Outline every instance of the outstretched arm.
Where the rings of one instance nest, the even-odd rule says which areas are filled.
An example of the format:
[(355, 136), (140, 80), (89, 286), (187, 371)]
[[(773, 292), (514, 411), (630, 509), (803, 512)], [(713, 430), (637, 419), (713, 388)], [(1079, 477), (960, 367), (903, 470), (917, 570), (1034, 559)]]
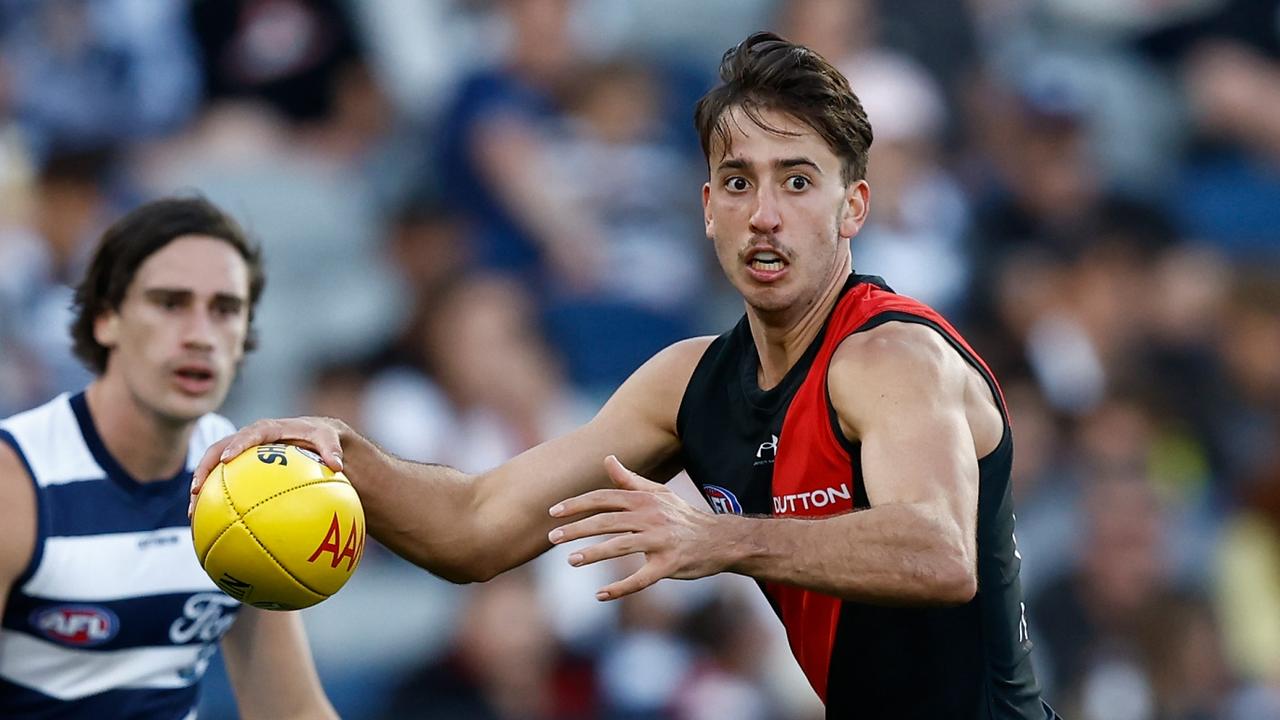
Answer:
[(528, 560), (551, 547), (546, 535), (557, 521), (548, 516), (545, 508), (562, 499), (608, 485), (608, 477), (601, 461), (612, 453), (654, 477), (666, 479), (679, 470), (673, 463), (679, 450), (674, 423), (683, 392), (708, 339), (679, 342), (658, 354), (630, 377), (591, 422), (566, 436), (531, 449), (494, 470), (476, 476), (443, 466), (412, 463), (392, 457), (338, 421), (317, 418), (259, 421), (210, 448), (195, 474), (193, 496), (220, 457), (232, 457), (254, 445), (281, 440), (312, 447), (333, 469), (343, 469), (360, 495), (371, 534), (399, 555), (454, 582), (481, 581)]
[(976, 593), (976, 521), (978, 486), (977, 457), (997, 445), (1004, 424), (982, 380), (937, 334), (925, 327), (892, 323), (846, 339), (834, 356), (828, 375), (831, 398), (846, 434), (861, 441), (861, 463), (871, 509), (820, 519), (784, 519), (715, 515), (693, 509), (666, 489), (617, 464), (609, 469), (617, 489), (590, 492), (551, 508), (554, 516), (589, 515), (551, 532), (556, 542), (609, 533), (625, 533), (575, 554), (569, 561), (582, 564), (636, 552), (646, 553), (646, 564), (635, 574), (602, 590), (601, 600), (636, 592), (663, 577), (694, 578), (728, 570), (766, 581), (796, 585), (845, 598), (877, 603), (963, 603)]

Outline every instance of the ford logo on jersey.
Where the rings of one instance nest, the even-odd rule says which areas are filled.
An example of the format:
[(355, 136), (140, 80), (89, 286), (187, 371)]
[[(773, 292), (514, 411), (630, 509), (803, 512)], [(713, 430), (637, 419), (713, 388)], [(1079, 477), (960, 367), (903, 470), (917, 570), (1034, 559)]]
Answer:
[(714, 512), (718, 514), (742, 514), (742, 507), (734, 494), (723, 487), (712, 485), (704, 485), (703, 493)]
[(106, 608), (84, 605), (63, 605), (38, 610), (31, 616), (31, 624), (47, 637), (61, 643), (84, 647), (99, 645), (112, 639), (119, 631), (119, 622), (115, 614)]

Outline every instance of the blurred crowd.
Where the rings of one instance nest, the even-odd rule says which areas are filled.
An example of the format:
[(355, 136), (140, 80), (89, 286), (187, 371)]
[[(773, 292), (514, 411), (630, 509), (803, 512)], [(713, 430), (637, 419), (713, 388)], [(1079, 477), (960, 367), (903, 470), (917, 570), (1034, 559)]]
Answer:
[[(0, 416), (32, 406), (89, 378), (68, 352), (69, 293), (99, 232), (132, 204), (161, 194), (199, 192), (236, 215), (264, 246), (269, 284), (256, 318), (262, 345), (247, 361), (225, 413), (237, 422), (306, 412), (341, 417), (398, 455), (479, 471), (581, 422), (650, 354), (680, 337), (726, 330), (742, 311), (703, 238), (698, 191), (707, 174), (690, 118), (694, 100), (714, 83), (718, 56), (752, 30), (769, 28), (817, 50), (847, 73), (873, 124), (871, 220), (852, 244), (855, 267), (937, 307), (958, 325), (1003, 381), (1015, 428), (1017, 535), (1037, 670), (1057, 710), (1080, 720), (1280, 719), (1280, 3), (1275, 0), (575, 0), (0, 0)], [(805, 720), (822, 716), (753, 582), (734, 577), (664, 583), (620, 602), (597, 604), (593, 591), (635, 565), (570, 569), (563, 548), (483, 586), (452, 587), (373, 547), (348, 589), (305, 614), (323, 681), (343, 717), (526, 720), (562, 718)], [(234, 714), (223, 679), (213, 678), (202, 718)]]

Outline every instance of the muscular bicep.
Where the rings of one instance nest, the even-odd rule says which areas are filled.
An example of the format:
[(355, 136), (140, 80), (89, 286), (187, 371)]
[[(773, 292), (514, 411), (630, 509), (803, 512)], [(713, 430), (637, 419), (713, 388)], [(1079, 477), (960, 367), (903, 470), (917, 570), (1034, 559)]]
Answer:
[(908, 502), (928, 510), (963, 543), (971, 558), (976, 542), (978, 470), (975, 442), (965, 405), (970, 371), (964, 360), (930, 329), (916, 325), (889, 324), (845, 340), (833, 361), (828, 385), (844, 432), (860, 442), (863, 479), (871, 506)]
[(25, 569), (31, 560), (36, 538), (36, 504), (34, 486), (25, 466), (16, 452), (7, 442), (0, 440), (0, 616), (4, 613), (5, 604), (12, 584)]

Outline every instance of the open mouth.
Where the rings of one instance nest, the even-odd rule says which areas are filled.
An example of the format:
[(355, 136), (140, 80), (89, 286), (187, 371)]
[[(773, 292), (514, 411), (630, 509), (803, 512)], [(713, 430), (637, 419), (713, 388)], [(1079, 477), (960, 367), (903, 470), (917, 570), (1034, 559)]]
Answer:
[(786, 264), (784, 259), (775, 253), (770, 251), (763, 251), (753, 254), (748, 261), (748, 265), (754, 269), (766, 272), (773, 272), (780, 271)]
[(216, 375), (211, 368), (200, 366), (183, 366), (174, 370), (174, 381), (177, 388), (185, 394), (193, 396), (203, 396), (212, 391), (215, 386)]
[(196, 381), (207, 381), (213, 379), (213, 373), (207, 370), (195, 368), (180, 368), (175, 373), (181, 378)]

